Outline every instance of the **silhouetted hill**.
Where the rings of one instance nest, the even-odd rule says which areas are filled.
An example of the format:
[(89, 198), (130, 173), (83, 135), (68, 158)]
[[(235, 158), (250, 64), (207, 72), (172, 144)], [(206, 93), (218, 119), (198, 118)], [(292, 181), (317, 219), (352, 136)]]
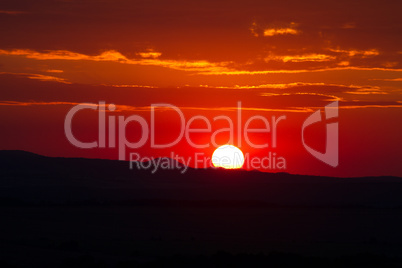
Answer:
[[(153, 174), (152, 162), (149, 169), (130, 169), (129, 162), (123, 161), (75, 158), (46, 157), (23, 151), (0, 151), (0, 204), (4, 205), (87, 204), (97, 205), (104, 204), (167, 206), (217, 206), (320, 207), (402, 207), (402, 179), (395, 177), (337, 178), (313, 176), (292, 175), (285, 173), (267, 173), (256, 171), (212, 169), (198, 169), (188, 168), (183, 175), (181, 169), (160, 169)], [(185, 166), (168, 158), (169, 163), (181, 168)]]
[[(147, 170), (129, 169), (129, 162), (93, 159), (46, 157), (22, 151), (0, 151), (0, 207), (1, 211), (0, 262), (1, 267), (226, 267), (293, 267), (297, 266), (322, 267), (399, 267), (401, 262), (402, 186), (401, 177), (337, 178), (293, 175), (284, 173), (266, 173), (255, 171), (189, 168), (183, 175), (180, 169), (160, 170), (153, 174), (151, 169)], [(169, 163), (184, 167), (170, 159)]]

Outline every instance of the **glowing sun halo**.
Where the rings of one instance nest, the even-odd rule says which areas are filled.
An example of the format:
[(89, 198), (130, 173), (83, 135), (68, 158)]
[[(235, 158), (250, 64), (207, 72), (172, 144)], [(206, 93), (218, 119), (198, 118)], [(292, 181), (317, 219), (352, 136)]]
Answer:
[(214, 151), (214, 152), (212, 156), (212, 164), (216, 167), (221, 167), (227, 169), (237, 169), (242, 167), (244, 163), (244, 156), (241, 150), (238, 148), (232, 145), (224, 145), (219, 147)]

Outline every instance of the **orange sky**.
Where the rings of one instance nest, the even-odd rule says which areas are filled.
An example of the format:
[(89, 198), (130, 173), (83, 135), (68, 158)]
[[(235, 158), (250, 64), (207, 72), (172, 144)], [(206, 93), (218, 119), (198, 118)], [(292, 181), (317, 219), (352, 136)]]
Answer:
[[(0, 135), (0, 149), (21, 149), (52, 156), (74, 156), (108, 158), (117, 158), (116, 152), (105, 150), (80, 150), (69, 144), (63, 133), (63, 122), (68, 109), (80, 102), (96, 103), (103, 101), (120, 105), (119, 114), (138, 113), (147, 118), (151, 103), (170, 103), (182, 108), (188, 116), (198, 114), (210, 117), (221, 114), (233, 115), (233, 109), (240, 100), (247, 117), (257, 113), (267, 116), (286, 114), (288, 119), (282, 131), (277, 152), (288, 158), (288, 172), (295, 173), (340, 176), (391, 175), (402, 176), (400, 135), (402, 110), (402, 20), (400, 16), (401, 4), (397, 1), (175, 1), (46, 1), (1, 1), (0, 6), (0, 121), (2, 128)], [(300, 145), (300, 125), (309, 114), (335, 100), (340, 100), (340, 165), (336, 168), (328, 167), (311, 156)], [(77, 132), (90, 139), (97, 129), (88, 115)], [(321, 146), (318, 140), (325, 132), (324, 125), (311, 134), (310, 143)], [(184, 143), (170, 150), (188, 157), (193, 153)], [(141, 153), (154, 156), (168, 155), (170, 151), (142, 148)], [(169, 129), (175, 126), (174, 118), (167, 117), (165, 123)], [(213, 152), (213, 147), (201, 151), (209, 156)], [(256, 152), (244, 147), (256, 155), (264, 155), (267, 151)], [(173, 135), (175, 129), (164, 132)]]

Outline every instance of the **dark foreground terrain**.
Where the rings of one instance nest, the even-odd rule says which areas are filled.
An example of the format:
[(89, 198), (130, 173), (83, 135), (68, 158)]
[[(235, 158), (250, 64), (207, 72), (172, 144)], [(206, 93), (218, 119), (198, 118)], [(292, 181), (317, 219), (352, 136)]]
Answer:
[(154, 174), (147, 171), (130, 170), (127, 162), (81, 159), (50, 158), (19, 151), (0, 151), (0, 263), (1, 267), (298, 267), (302, 265), (313, 267), (402, 267), (402, 179), (393, 177), (352, 178), (348, 179), (303, 176), (241, 171), (215, 170), (189, 170), (183, 176), (177, 170), (168, 170)]

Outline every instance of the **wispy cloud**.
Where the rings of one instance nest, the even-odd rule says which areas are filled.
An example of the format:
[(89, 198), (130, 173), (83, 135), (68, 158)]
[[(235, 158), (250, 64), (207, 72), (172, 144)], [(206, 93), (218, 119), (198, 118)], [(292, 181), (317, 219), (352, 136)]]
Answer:
[(287, 74), (304, 73), (308, 73), (336, 71), (344, 71), (348, 70), (361, 71), (373, 71), (396, 72), (402, 72), (402, 69), (396, 69), (376, 67), (359, 67), (349, 66), (345, 67), (324, 67), (313, 69), (291, 69), (263, 70), (259, 71), (239, 70), (222, 71), (216, 72), (205, 72), (199, 74), (208, 75), (253, 75), (276, 74)]
[[(342, 61), (337, 64), (336, 60), (336, 56), (322, 53), (313, 53), (293, 55), (271, 55), (265, 58), (265, 65), (249, 70), (252, 65), (257, 63), (252, 61), (248, 64), (236, 64), (230, 61), (213, 62), (205, 60), (180, 60), (164, 59), (160, 58), (161, 53), (156, 51), (138, 52), (144, 54), (139, 58), (129, 58), (115, 50), (111, 50), (105, 51), (97, 55), (90, 55), (64, 50), (54, 50), (41, 52), (24, 49), (0, 50), (0, 55), (23, 57), (36, 60), (44, 61), (49, 60), (83, 61), (106, 62), (113, 62), (130, 65), (149, 66), (154, 66), (187, 72), (192, 72), (192, 74), (205, 75), (258, 75), (271, 74), (316, 72), (327, 71), (347, 70), (388, 71), (398, 72), (402, 71), (401, 69), (381, 67), (361, 67), (351, 66), (349, 61)], [(328, 62), (333, 64), (306, 67), (302, 68), (298, 66), (288, 65), (276, 69), (269, 66), (270, 61), (275, 61), (290, 64), (295, 64), (313, 62)], [(373, 50), (364, 51), (359, 51), (360, 55), (374, 55), (378, 53)], [(356, 55), (349, 51), (340, 53), (347, 53), (347, 55)], [(50, 71), (55, 73), (61, 71)]]
[(335, 48), (329, 48), (328, 50), (332, 52), (345, 54), (351, 57), (357, 56), (368, 57), (376, 56), (380, 55), (380, 53), (377, 49), (361, 50), (356, 50), (352, 49), (348, 50), (338, 48), (334, 49)]
[(53, 73), (62, 73), (65, 71), (61, 70), (53, 69), (48, 69), (50, 70), (46, 70), (46, 72)]
[[(0, 101), (0, 106), (48, 106), (69, 105), (67, 106), (83, 105), (95, 107), (99, 107), (99, 105), (95, 103), (62, 102), (28, 102), (6, 101)], [(279, 108), (270, 108), (248, 107), (241, 107), (241, 110), (245, 111), (268, 112), (279, 112), (302, 113), (310, 113), (323, 107), (317, 106), (311, 106), (309, 107), (293, 107), (281, 109)], [(116, 105), (114, 112), (128, 112), (132, 111), (139, 112), (148, 112), (152, 109), (159, 111), (166, 111), (172, 109), (168, 107), (135, 106), (125, 105)], [(342, 102), (339, 107), (341, 109), (381, 108), (402, 108), (402, 104), (372, 104), (350, 105), (342, 105)], [(183, 110), (212, 111), (232, 112), (236, 112), (239, 108), (237, 106), (229, 107), (196, 107), (185, 106), (181, 107), (177, 107)], [(320, 96), (331, 97), (333, 96), (328, 95), (318, 94)], [(328, 99), (327, 101), (334, 101), (334, 99)], [(312, 94), (302, 93), (301, 94), (311, 95)]]
[(349, 94), (362, 95), (386, 95), (389, 93), (384, 91), (383, 91), (378, 87), (370, 87), (366, 88), (359, 88), (354, 91), (346, 91), (345, 93)]
[(349, 23), (344, 23), (341, 28), (346, 29), (353, 29), (357, 28), (356, 23), (352, 22), (347, 22)]
[(105, 84), (101, 84), (104, 86), (108, 86), (122, 88), (159, 88), (155, 86), (144, 85), (128, 84), (110, 84), (112, 85)]
[(28, 12), (23, 11), (7, 10), (0, 10), (0, 14), (15, 15), (25, 14)]
[(127, 61), (128, 59), (120, 53), (116, 51), (112, 50), (106, 51), (98, 55), (94, 56), (82, 54), (65, 50), (54, 50), (43, 52), (39, 52), (31, 50), (19, 49), (15, 49), (11, 50), (0, 50), (0, 55), (23, 56), (27, 58), (35, 59), (40, 60), (81, 60), (104, 61)]
[(106, 51), (98, 55), (89, 55), (63, 50), (55, 50), (43, 52), (39, 52), (30, 50), (13, 49), (15, 50), (0, 50), (0, 55), (21, 56), (32, 59), (41, 60), (74, 60), (97, 61), (102, 61), (117, 62), (125, 64), (159, 66), (177, 70), (199, 72), (218, 72), (231, 71), (226, 66), (231, 62), (222, 62), (214, 63), (204, 60), (193, 61), (165, 60), (153, 58), (159, 55), (158, 52), (144, 52), (146, 57), (139, 59), (129, 59), (118, 51), (112, 50)]
[(386, 104), (382, 105), (351, 105), (339, 106), (340, 109), (353, 109), (376, 108), (402, 108), (402, 105), (400, 105), (394, 104), (396, 105), (389, 104)]
[(297, 35), (301, 33), (302, 32), (296, 29), (297, 24), (293, 22), (288, 25), (289, 26), (283, 27), (273, 27), (265, 28), (263, 34), (264, 36), (269, 37), (277, 35)]
[(324, 86), (350, 88), (362, 88), (359, 86), (349, 85), (335, 84), (319, 82), (314, 83), (302, 82), (292, 82), (290, 83), (278, 83), (272, 84), (250, 85), (245, 85), (239, 86), (241, 85), (229, 86), (218, 86), (200, 85), (200, 87), (213, 88), (238, 89), (287, 89), (297, 87), (318, 86)]
[(300, 33), (298, 30), (291, 28), (276, 28), (278, 29), (273, 28), (271, 29), (265, 29), (264, 32), (264, 36), (268, 36), (283, 35), (296, 35)]
[(136, 54), (140, 56), (143, 58), (151, 58), (156, 59), (154, 58), (159, 58), (162, 54), (161, 52), (151, 51), (148, 51), (144, 52), (140, 52)]
[(60, 83), (71, 84), (70, 82), (63, 78), (52, 76), (40, 74), (30, 73), (23, 73), (5, 72), (0, 72), (0, 74), (9, 74), (18, 76), (22, 76), (32, 79), (43, 81), (59, 82)]
[[(74, 106), (80, 104), (95, 107), (99, 107), (99, 105), (95, 103), (89, 103), (67, 102), (29, 102), (7, 101), (0, 101), (0, 106), (45, 106), (68, 105)], [(158, 106), (153, 107), (151, 106), (140, 106), (120, 105), (116, 105), (114, 112), (126, 112), (130, 111), (141, 112), (147, 112), (153, 110), (151, 109), (162, 111), (172, 110), (168, 107)], [(312, 110), (308, 108), (304, 107), (294, 107), (285, 109), (250, 107), (241, 107), (240, 109), (244, 111), (274, 112), (297, 112), (295, 113), (304, 112), (311, 112)], [(220, 111), (233, 112), (238, 111), (239, 108), (237, 106), (229, 107), (205, 107), (185, 106), (181, 106), (180, 109), (183, 110), (211, 111)]]
[(391, 79), (370, 79), (373, 80), (385, 81), (396, 82), (402, 82), (402, 78), (393, 78)]
[(318, 54), (312, 53), (310, 54), (298, 55), (294, 55), (274, 56), (270, 56), (265, 58), (266, 61), (273, 60), (281, 61), (286, 62), (321, 62), (328, 61), (336, 59), (336, 57), (334, 56), (323, 54)]
[(333, 95), (323, 94), (319, 93), (307, 92), (297, 92), (291, 93), (287, 92), (289, 93), (261, 93), (261, 96), (269, 97), (274, 96), (286, 96), (301, 95), (314, 96), (318, 96), (328, 98), (323, 100), (325, 101), (342, 101), (343, 99), (337, 96)]

